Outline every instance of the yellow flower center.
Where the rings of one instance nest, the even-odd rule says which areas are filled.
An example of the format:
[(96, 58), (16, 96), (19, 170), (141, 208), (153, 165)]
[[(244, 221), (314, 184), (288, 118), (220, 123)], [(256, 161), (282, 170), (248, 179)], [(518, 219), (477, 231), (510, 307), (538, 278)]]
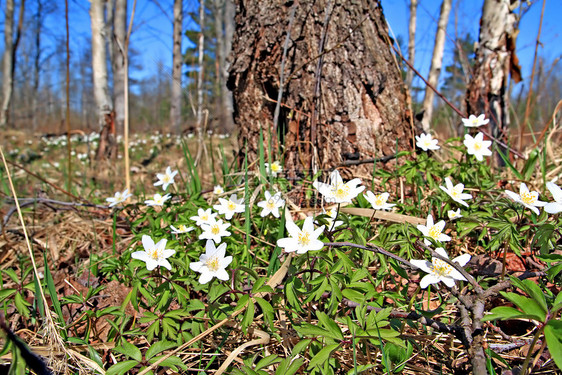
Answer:
[(165, 175), (162, 179), (163, 182), (165, 183), (169, 183), (171, 179), (169, 175)]
[(154, 248), (154, 249), (148, 251), (148, 254), (152, 259), (157, 260), (158, 260), (160, 256), (160, 252), (158, 248)]
[(482, 143), (480, 142), (475, 142), (474, 145), (474, 149), (477, 151), (481, 150), (482, 147)]
[(375, 202), (377, 206), (382, 206), (386, 203), (386, 199), (382, 195), (379, 195), (375, 196)]
[(236, 204), (234, 202), (230, 201), (228, 201), (227, 205), (227, 209), (231, 211), (234, 211), (236, 208)]
[(438, 240), (438, 239), (441, 234), (441, 230), (435, 225), (431, 227), (428, 232), (429, 233), (429, 237), (434, 238), (432, 239)]
[(267, 202), (266, 207), (267, 205), (267, 208), (271, 210), (275, 208), (276, 207), (275, 202), (271, 197)]
[(209, 215), (207, 214), (202, 214), (200, 217), (201, 220), (204, 221), (208, 221), (209, 219)]
[(271, 166), (271, 171), (274, 172), (279, 172), (281, 168), (279, 164), (275, 163), (274, 162)]
[(536, 192), (524, 192), (520, 194), (521, 198), (522, 201), (526, 204), (530, 205), (534, 205), (537, 198), (537, 196)]
[(472, 120), (472, 124), (476, 126), (478, 124), (478, 120), (479, 119), (475, 118)]
[(460, 194), (461, 194), (463, 189), (459, 186), (458, 188), (456, 187), (451, 190), (451, 196), (454, 198), (459, 198)]
[(207, 260), (206, 265), (209, 270), (215, 272), (219, 270), (220, 266), (218, 257), (214, 256)]
[(345, 184), (340, 184), (342, 185), (337, 185), (333, 190), (335, 196), (339, 199), (346, 199), (349, 194), (349, 186), (348, 186)]
[(187, 232), (187, 229), (185, 225), (180, 225), (179, 227), (179, 231), (185, 232), (186, 230)]
[(432, 143), (430, 139), (425, 139), (423, 143), (426, 148), (429, 148), (432, 144)]
[(298, 235), (298, 241), (299, 245), (304, 246), (308, 246), (310, 243), (310, 233), (306, 231), (301, 231)]
[(434, 273), (440, 276), (449, 276), (452, 270), (452, 268), (449, 264), (442, 260), (437, 258), (433, 258), (432, 261), (432, 269)]
[(219, 224), (216, 224), (211, 227), (211, 231), (214, 235), (218, 235), (220, 233), (220, 229), (218, 225)]

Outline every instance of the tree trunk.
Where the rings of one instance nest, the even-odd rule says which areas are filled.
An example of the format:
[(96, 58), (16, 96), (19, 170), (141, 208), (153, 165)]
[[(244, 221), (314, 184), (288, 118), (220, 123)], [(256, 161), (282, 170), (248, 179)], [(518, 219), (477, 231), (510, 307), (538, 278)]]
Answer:
[(104, 15), (104, 0), (91, 0), (91, 6), (90, 10), (92, 37), (92, 63), (93, 85), (93, 91), (97, 109), (98, 121), (98, 125), (101, 133), (99, 145), (95, 158), (99, 160), (109, 158), (115, 154), (116, 143), (115, 140), (115, 129), (111, 114), (112, 112), (112, 106), (109, 93), (106, 53), (106, 45)]
[(200, 0), (199, 9), (199, 19), (200, 31), (198, 37), (198, 64), (197, 87), (197, 99), (196, 122), (196, 129), (198, 137), (198, 149), (195, 162), (198, 163), (200, 159), (202, 152), (205, 147), (203, 136), (203, 88), (204, 66), (204, 36), (205, 14), (205, 4), (204, 0)]
[(113, 36), (112, 41), (113, 51), (112, 56), (113, 80), (113, 106), (115, 113), (115, 125), (119, 133), (123, 133), (125, 112), (125, 95), (124, 84), (126, 72), (124, 59), (125, 49), (126, 32), (127, 0), (115, 0), (114, 6), (113, 23)]
[[(284, 151), (284, 163), (290, 177), (300, 175), (306, 170), (336, 167), (347, 162), (394, 154), (398, 150), (410, 148), (412, 136), (406, 106), (407, 94), (404, 89), (398, 65), (390, 51), (390, 41), (380, 1), (357, 0), (343, 3), (323, 0), (298, 3), (294, 19), (289, 19), (293, 2), (237, 0), (236, 27), (228, 86), (234, 91), (234, 118), (239, 130), (239, 145), (241, 154), (247, 142), (249, 164), (257, 158), (260, 127), (266, 139), (275, 129)], [(271, 124), (280, 86), (282, 86), (282, 109), (278, 124)], [(280, 72), (285, 36), (290, 30), (290, 35), (284, 72)], [(284, 73), (284, 81), (280, 84), (280, 74)]]
[(218, 92), (219, 92), (219, 108), (218, 112), (219, 118), (219, 122), (223, 130), (229, 133), (233, 131), (234, 127), (232, 115), (233, 109), (232, 98), (232, 94), (228, 89), (226, 85), (228, 74), (227, 56), (229, 55), (232, 42), (232, 35), (234, 28), (234, 6), (231, 0), (214, 0), (214, 6), (216, 10), (215, 19), (216, 48)]
[[(515, 54), (515, 39), (518, 32), (515, 28), (516, 16), (513, 12), (517, 2), (513, 0), (485, 0), (483, 6), (479, 38), (472, 78), (468, 86), (466, 98), (468, 114), (485, 114), (490, 120), (489, 124), (493, 137), (507, 144), (507, 139), (509, 127), (509, 94), (507, 89), (508, 75), (511, 69), (512, 74), (518, 72), (517, 58)], [(502, 146), (502, 152), (507, 152)], [(514, 74), (514, 78), (520, 78)]]
[[(440, 16), (436, 33), (435, 41), (428, 81), (433, 87), (437, 87), (442, 65), (447, 25), (452, 5), (452, 0), (443, 0), (441, 8)], [(423, 128), (426, 133), (430, 130), (433, 111), (434, 92), (428, 85), (426, 88), (423, 104), (423, 115), (422, 124)]]
[[(408, 59), (410, 63), (414, 66), (415, 56), (415, 39), (417, 16), (417, 8), (418, 0), (411, 0), (409, 9), (410, 11), (409, 25), (408, 54)], [(406, 77), (407, 86), (411, 91), (412, 87), (413, 77), (414, 73), (412, 69), (408, 69)]]
[(174, 0), (174, 13), (173, 36), (173, 60), (172, 75), (171, 98), (170, 118), (173, 131), (177, 134), (181, 134), (181, 128), (182, 88), (182, 64), (183, 60), (182, 51), (182, 34), (183, 12), (183, 0)]
[(5, 28), (4, 35), (4, 45), (3, 68), (2, 95), (2, 106), (0, 116), (0, 127), (4, 127), (10, 122), (10, 106), (12, 94), (13, 82), (13, 55), (12, 51), (14, 50), (13, 35), (14, 7), (14, 0), (7, 0), (6, 5), (4, 27)]

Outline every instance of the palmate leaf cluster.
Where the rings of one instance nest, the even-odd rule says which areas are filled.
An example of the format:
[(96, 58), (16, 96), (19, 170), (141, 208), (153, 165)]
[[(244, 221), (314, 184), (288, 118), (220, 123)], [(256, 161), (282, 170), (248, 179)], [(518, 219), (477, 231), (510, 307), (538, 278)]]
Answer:
[[(250, 342), (258, 329), (270, 336), (269, 345), (246, 349), (241, 356), (243, 363), (232, 362), (227, 372), (238, 374), (295, 373), (328, 374), (343, 371), (352, 373), (370, 370), (399, 373), (421, 356), (427, 356), (413, 332), (431, 335), (434, 331), (416, 320), (407, 320), (396, 312), (413, 312), (447, 325), (458, 325), (457, 300), (444, 286), (424, 293), (418, 288), (421, 272), (368, 248), (375, 245), (405, 259), (431, 259), (431, 255), (418, 244), (424, 239), (414, 224), (341, 213), (337, 218), (344, 223), (321, 237), (325, 243), (347, 242), (366, 247), (330, 246), (300, 255), (287, 255), (275, 244), (286, 235), (285, 222), (291, 214), (301, 228), (305, 212), (314, 213), (317, 226), (329, 224), (320, 207), (293, 207), (293, 212), (283, 211), (281, 218), (261, 217), (257, 204), (267, 191), (279, 190), (287, 200), (294, 203), (294, 190), (320, 202), (318, 194), (311, 186), (318, 175), (290, 182), (281, 174), (276, 177), (268, 175), (264, 167), (266, 155), (261, 151), (259, 164), (236, 174), (225, 163), (222, 177), (214, 176), (215, 182), (225, 188), (227, 197), (234, 192), (245, 197), (246, 211), (230, 219), (232, 236), (223, 239), (233, 260), (228, 269), (229, 279), (226, 283), (215, 279), (203, 285), (198, 282), (199, 276), (188, 267), (205, 251), (205, 241), (199, 240), (200, 229), (179, 235), (171, 234), (170, 225), (195, 225), (190, 216), (217, 203), (217, 196), (205, 191), (188, 149), (184, 147), (184, 168), (179, 169), (176, 184), (167, 190), (174, 196), (161, 207), (148, 207), (142, 203), (153, 191), (135, 191), (135, 201), (116, 209), (113, 236), (117, 244), (116, 223), (118, 217), (126, 217), (134, 238), (126, 249), (115, 248), (113, 254), (92, 254), (89, 271), (100, 279), (120, 282), (129, 292), (121, 305), (96, 310), (91, 304), (105, 289), (101, 285), (82, 295), (58, 296), (45, 258), (45, 283), (57, 314), (62, 319), (64, 310), (76, 304), (86, 306), (85, 313), (73, 322), (61, 320), (60, 325), (67, 341), (88, 346), (96, 336), (97, 322), (104, 320), (110, 325), (106, 340), (114, 344), (111, 354), (118, 363), (106, 363), (95, 349), (86, 354), (111, 374), (121, 374), (145, 369), (161, 359), (158, 367), (187, 373), (186, 361), (203, 371), (218, 369), (225, 356), (204, 356), (208, 352), (218, 354), (234, 350), (232, 342)], [(546, 340), (550, 352), (559, 367), (562, 332), (560, 321), (561, 294), (552, 291), (561, 286), (562, 256), (556, 254), (560, 247), (560, 217), (543, 212), (537, 215), (505, 197), (495, 172), (486, 164), (464, 156), (442, 162), (427, 153), (413, 155), (405, 152), (398, 155), (397, 168), (390, 172), (375, 164), (373, 181), (363, 181), (368, 189), (377, 193), (389, 191), (391, 203), (397, 203), (395, 212), (424, 219), (430, 213), (437, 219), (447, 221), (446, 231), (454, 239), (444, 246), (452, 258), (462, 253), (501, 259), (504, 252), (520, 255), (532, 253), (547, 265), (546, 272), (531, 280), (520, 281), (509, 269), (505, 270), (513, 287), (493, 296), (496, 307), (488, 304), (485, 320), (522, 319), (538, 323), (532, 333)], [(29, 264), (22, 260), (23, 274), (2, 271), (0, 301), (5, 306), (13, 302), (21, 315), (29, 319), (40, 317), (42, 307), (26, 301), (27, 290), (36, 291), (36, 282), (31, 278)], [(166, 247), (177, 251), (170, 259), (171, 271), (161, 268), (148, 272), (144, 263), (131, 257), (134, 251), (142, 250), (142, 235), (169, 240)], [(447, 219), (447, 211), (459, 206), (440, 189), (445, 177), (463, 184), (473, 197), (468, 208), (462, 208), (463, 217), (454, 221)], [(482, 275), (476, 264), (469, 264), (467, 268), (482, 288), (498, 285), (499, 275)], [(541, 156), (530, 160), (519, 173), (529, 181), (541, 168)], [(200, 340), (193, 338), (234, 314), (232, 322)], [(196, 354), (188, 360), (171, 351), (194, 339), (189, 348)], [(352, 202), (355, 207), (370, 208), (368, 201), (361, 194)], [(268, 284), (285, 265), (289, 268), (283, 278), (273, 285)], [(535, 185), (545, 200), (551, 199), (539, 180)], [(446, 143), (453, 150), (462, 151), (457, 138)], [(88, 324), (87, 334), (77, 332), (77, 322)], [(437, 296), (438, 306), (427, 307), (427, 298)], [(458, 282), (459, 290), (472, 290), (468, 282)], [(491, 369), (498, 354), (488, 353)], [(519, 182), (504, 187), (515, 189)]]

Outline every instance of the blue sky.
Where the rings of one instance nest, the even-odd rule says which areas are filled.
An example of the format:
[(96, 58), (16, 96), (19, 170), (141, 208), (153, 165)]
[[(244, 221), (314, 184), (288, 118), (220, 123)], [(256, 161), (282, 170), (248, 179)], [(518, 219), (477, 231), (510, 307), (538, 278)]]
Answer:
[[(139, 69), (130, 71), (133, 78), (141, 78), (150, 76), (157, 72), (159, 60), (171, 71), (172, 41), (172, 0), (138, 0), (131, 43), (132, 47), (141, 53), (137, 61)], [(442, 0), (419, 0), (415, 65), (423, 75), (427, 75), (433, 47), (436, 25)], [(452, 56), (454, 35), (463, 35), (468, 32), (477, 39), (482, 4), (484, 0), (454, 0), (447, 32), (448, 36), (445, 48), (445, 65), (449, 62)], [(523, 71), (523, 77), (526, 82), (531, 71), (536, 37), (539, 23), (542, 0), (534, 2), (533, 6), (523, 17), (517, 42), (517, 52)], [(538, 53), (551, 61), (562, 54), (560, 16), (562, 12), (562, 0), (547, 0), (541, 38), (542, 45)], [(89, 0), (69, 0), (70, 14), (71, 51), (75, 54), (81, 54), (90, 35)], [(407, 30), (409, 17), (408, 8), (409, 0), (382, 0), (383, 9), (391, 30), (395, 36), (401, 36), (407, 43)], [(64, 4), (61, 0), (58, 12), (46, 19), (46, 27), (53, 35), (64, 36)], [(186, 12), (197, 12), (198, 4), (197, 0), (184, 0), (184, 8)], [(184, 28), (195, 27), (188, 17), (184, 18)], [(184, 38), (184, 51), (187, 45), (187, 38)], [(129, 13), (133, 3), (129, 0)]]

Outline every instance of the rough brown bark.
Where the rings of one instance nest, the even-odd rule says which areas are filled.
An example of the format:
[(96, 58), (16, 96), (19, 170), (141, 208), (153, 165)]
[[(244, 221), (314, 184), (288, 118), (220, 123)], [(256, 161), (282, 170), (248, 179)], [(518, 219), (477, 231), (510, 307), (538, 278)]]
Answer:
[[(408, 42), (408, 60), (413, 66), (415, 62), (415, 35), (416, 31), (417, 11), (417, 6), (418, 0), (411, 0), (409, 9), (410, 13), (409, 26), (408, 33), (409, 37)], [(413, 77), (414, 73), (412, 69), (408, 69), (406, 77), (406, 84), (411, 91), (412, 87)]]
[(515, 28), (516, 16), (513, 12), (516, 0), (485, 0), (483, 6), (478, 47), (476, 51), (476, 60), (471, 81), (468, 86), (466, 98), (468, 114), (478, 115), (484, 113), (490, 120), (491, 135), (507, 144), (509, 124), (509, 94), (507, 89), (508, 77), (510, 69), (515, 78), (519, 69), (515, 52), (515, 40), (518, 32)]
[(239, 144), (242, 152), (247, 142), (249, 163), (256, 159), (260, 126), (266, 138), (271, 129), (277, 129), (285, 157), (285, 167), (295, 176), (304, 170), (335, 167), (347, 160), (364, 159), (393, 154), (396, 150), (409, 148), (412, 136), (406, 110), (406, 94), (398, 66), (390, 50), (388, 33), (380, 1), (356, 0), (343, 3), (326, 0), (305, 1), (298, 3), (295, 18), (292, 22), (285, 65), (280, 124), (271, 124), (278, 94), (281, 60), (293, 2), (237, 0), (236, 27), (228, 86), (234, 91), (234, 118), (239, 130)]
[(125, 91), (124, 87), (125, 75), (129, 73), (125, 69), (125, 50), (126, 32), (127, 10), (127, 0), (115, 0), (112, 19), (113, 21), (113, 28), (112, 47), (113, 51), (111, 55), (112, 60), (113, 78), (113, 106), (115, 113), (115, 124), (118, 132), (122, 133), (124, 128), (125, 108)]

